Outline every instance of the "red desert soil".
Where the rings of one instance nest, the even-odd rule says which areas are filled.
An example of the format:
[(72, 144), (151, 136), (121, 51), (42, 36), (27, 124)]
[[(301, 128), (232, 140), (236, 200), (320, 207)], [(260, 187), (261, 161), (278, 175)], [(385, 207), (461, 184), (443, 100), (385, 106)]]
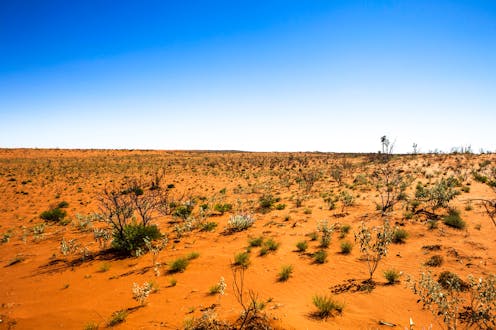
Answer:
[[(414, 199), (416, 182), (435, 184), (440, 178), (456, 177), (464, 189), (449, 205), (458, 209), (468, 226), (462, 230), (451, 228), (439, 221), (438, 227), (430, 230), (424, 215), (407, 216), (406, 202), (401, 200), (385, 218), (375, 209), (381, 198), (370, 180), (370, 171), (381, 165), (370, 155), (352, 155), (313, 153), (267, 153), (110, 150), (49, 150), (3, 149), (0, 154), (0, 329), (86, 329), (95, 324), (104, 329), (114, 311), (130, 310), (126, 320), (115, 327), (125, 329), (182, 328), (186, 320), (201, 316), (202, 310), (214, 304), (218, 319), (233, 322), (242, 311), (234, 295), (231, 267), (235, 254), (247, 250), (249, 237), (273, 238), (281, 246), (275, 251), (260, 257), (260, 247), (251, 248), (249, 266), (246, 271), (245, 290), (252, 289), (265, 304), (264, 311), (276, 327), (283, 329), (377, 329), (390, 327), (378, 325), (380, 320), (395, 324), (399, 330), (408, 327), (410, 318), (416, 323), (415, 329), (442, 327), (441, 320), (417, 303), (418, 297), (406, 285), (407, 274), (417, 279), (421, 271), (430, 270), (434, 275), (449, 269), (465, 279), (469, 274), (485, 277), (496, 272), (496, 228), (480, 203), (474, 201), (467, 207), (468, 199), (495, 199), (496, 193), (489, 186), (475, 180), (472, 174), (485, 160), (488, 167), (495, 166), (495, 155), (407, 155), (394, 157), (390, 162), (414, 178), (407, 192), (407, 200)], [(102, 250), (93, 237), (93, 229), (105, 225), (95, 221), (90, 229), (78, 227), (77, 214), (84, 215), (100, 211), (98, 198), (106, 186), (134, 178), (149, 179), (162, 168), (166, 172), (160, 186), (169, 187), (170, 195), (181, 201), (192, 200), (194, 204), (192, 216), (198, 218), (201, 204), (208, 204), (206, 221), (218, 223), (212, 232), (194, 229), (178, 238), (173, 226), (185, 221), (173, 216), (154, 214), (153, 222), (168, 236), (169, 242), (159, 256), (160, 276), (154, 276), (151, 252), (138, 257), (121, 258)], [(367, 267), (354, 240), (354, 234), (363, 220), (370, 226), (380, 225), (384, 218), (409, 232), (404, 244), (391, 244), (388, 255), (382, 260), (374, 276), (377, 286), (371, 291), (331, 293), (331, 289), (353, 279), (359, 282), (368, 278)], [(327, 249), (328, 257), (324, 264), (314, 264), (311, 254), (319, 249), (319, 241), (311, 241), (308, 234), (316, 231), (319, 219), (352, 227), (343, 239), (336, 230)], [(317, 294), (331, 295), (345, 306), (342, 312), (322, 320), (314, 316), (316, 310), (311, 298)], [(223, 232), (231, 216), (243, 211), (248, 212), (256, 219), (254, 225), (247, 230), (227, 235)], [(66, 200), (69, 223), (64, 225), (40, 219), (40, 213)], [(132, 298), (132, 283), (142, 284), (151, 280), (158, 290), (149, 296), (143, 307)], [(168, 273), (171, 261), (197, 251), (200, 256), (191, 261), (185, 271), (173, 274)], [(332, 211), (324, 196), (338, 196), (344, 190), (354, 197), (353, 205), (343, 208), (340, 200)], [(263, 212), (259, 211), (259, 197), (268, 193), (285, 205)], [(403, 274), (396, 285), (387, 285), (382, 272), (393, 267)], [(75, 239), (80, 248), (64, 256), (60, 249), (61, 240)], [(223, 276), (227, 284), (225, 295), (209, 295), (209, 290)], [(282, 265), (292, 265), (294, 272), (286, 282), (278, 282), (277, 277)], [(442, 255), (444, 262), (440, 267), (425, 267), (424, 262), (434, 254)], [(321, 173), (313, 186), (304, 186), (302, 179), (306, 173)], [(232, 203), (232, 210), (223, 213), (211, 211), (216, 203)], [(349, 255), (340, 254), (340, 242), (347, 240), (355, 245)], [(308, 240), (308, 253), (297, 253), (296, 242)], [(332, 169), (341, 169), (343, 181), (340, 185), (331, 174)], [(421, 247), (436, 244), (441, 246), (440, 251), (427, 251)], [(442, 216), (447, 211), (439, 208), (438, 213)], [(82, 249), (86, 249), (86, 257), (82, 258)], [(171, 287), (172, 278), (178, 283)], [(298, 198), (303, 205), (297, 207)]]

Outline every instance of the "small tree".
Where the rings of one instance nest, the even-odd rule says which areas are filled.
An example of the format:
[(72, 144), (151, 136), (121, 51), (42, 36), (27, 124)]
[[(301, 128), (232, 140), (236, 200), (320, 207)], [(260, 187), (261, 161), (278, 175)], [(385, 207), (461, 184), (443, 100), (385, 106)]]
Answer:
[(384, 225), (377, 227), (372, 230), (368, 228), (364, 222), (361, 223), (359, 231), (355, 233), (355, 241), (359, 244), (361, 253), (365, 256), (367, 264), (369, 275), (368, 281), (372, 282), (373, 275), (377, 268), (379, 263), (388, 253), (388, 247), (391, 243), (393, 238), (393, 230), (389, 224), (388, 220), (384, 220)]

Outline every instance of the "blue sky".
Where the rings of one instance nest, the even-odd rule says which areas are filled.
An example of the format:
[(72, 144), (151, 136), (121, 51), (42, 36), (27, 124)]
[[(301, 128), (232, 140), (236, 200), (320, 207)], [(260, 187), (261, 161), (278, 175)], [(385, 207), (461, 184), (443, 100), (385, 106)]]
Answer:
[(171, 149), (229, 149), (263, 151), (303, 151), (370, 152), (379, 150), (379, 136), (386, 135), (396, 142), (396, 152), (410, 152), (415, 141), (423, 151), (471, 145), (475, 149), (496, 150), (496, 1), (290, 1), (200, 1), (26, 1), (0, 1), (0, 147), (122, 148)]

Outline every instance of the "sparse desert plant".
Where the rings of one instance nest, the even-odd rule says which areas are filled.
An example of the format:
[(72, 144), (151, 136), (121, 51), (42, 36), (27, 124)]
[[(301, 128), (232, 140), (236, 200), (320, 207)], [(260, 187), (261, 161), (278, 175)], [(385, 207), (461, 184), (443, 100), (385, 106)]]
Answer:
[(317, 230), (321, 233), (321, 237), (320, 246), (323, 248), (327, 248), (331, 242), (332, 236), (333, 231), (334, 233), (335, 225), (329, 225), (327, 221), (328, 220), (322, 220), (318, 222)]
[(250, 238), (248, 242), (250, 247), (258, 247), (262, 245), (263, 241), (263, 237), (261, 235), (260, 237)]
[(335, 301), (335, 299), (329, 296), (323, 295), (315, 295), (313, 298), (313, 303), (317, 310), (315, 315), (321, 318), (326, 318), (332, 315), (333, 312), (342, 313), (343, 309), (344, 309), (344, 305)]
[(54, 208), (52, 208), (41, 213), (40, 217), (44, 220), (58, 222), (62, 221), (65, 217), (66, 217), (67, 213), (66, 211), (58, 207)]
[(468, 277), (468, 282), (462, 281), (456, 274), (449, 272), (443, 272), (437, 281), (433, 278), (430, 272), (425, 273), (421, 273), (420, 279), (416, 281), (411, 278), (408, 279), (408, 284), (412, 291), (420, 297), (419, 301), (435, 315), (442, 317), (442, 320), (447, 329), (457, 329), (459, 323), (464, 323), (468, 328), (475, 327), (481, 329), (490, 329), (496, 327), (496, 276), (492, 274), (485, 278), (479, 278), (477, 279), (470, 275)]
[(443, 223), (450, 227), (457, 229), (463, 229), (467, 226), (466, 225), (465, 221), (461, 218), (459, 211), (458, 211), (454, 209), (450, 209), (448, 215), (444, 216), (443, 219)]
[(86, 330), (95, 330), (99, 329), (99, 325), (97, 323), (93, 322), (90, 322), (86, 324), (85, 325), (83, 329)]
[(373, 231), (366, 226), (364, 222), (362, 222), (358, 232), (355, 235), (355, 241), (359, 244), (361, 253), (365, 255), (369, 276), (369, 281), (372, 281), (373, 275), (376, 270), (379, 263), (388, 253), (388, 248), (393, 238), (393, 231), (390, 226), (388, 221), (385, 219), (383, 225), (374, 229), (375, 235), (373, 235)]
[(344, 213), (346, 208), (352, 206), (354, 203), (354, 198), (351, 194), (346, 191), (342, 191), (339, 196), (339, 199), (341, 202), (342, 207), (341, 212)]
[(174, 278), (170, 278), (169, 281), (169, 287), (175, 287), (177, 284), (177, 280)]
[(104, 273), (102, 272), (107, 272), (110, 268), (111, 267), (110, 263), (106, 262), (105, 262), (101, 264), (98, 270), (98, 271)]
[(319, 250), (313, 254), (313, 256), (315, 263), (322, 264), (326, 262), (327, 258), (327, 252), (324, 250)]
[(393, 237), (392, 242), (396, 244), (401, 244), (405, 243), (406, 238), (408, 238), (408, 233), (406, 230), (399, 228), (395, 228), (393, 233)]
[(259, 205), (261, 210), (267, 211), (271, 209), (278, 200), (279, 199), (274, 198), (273, 195), (269, 194), (263, 194), (259, 199)]
[(219, 214), (223, 214), (226, 212), (228, 212), (232, 210), (232, 204), (227, 203), (221, 204), (223, 203), (219, 203), (214, 205), (214, 209), (215, 211), (221, 213)]
[(224, 279), (224, 277), (221, 277), (219, 281), (219, 282), (212, 286), (209, 290), (209, 294), (212, 295), (219, 294), (224, 296), (225, 290), (227, 287), (227, 285)]
[(278, 281), (282, 282), (287, 281), (292, 274), (293, 272), (293, 266), (291, 265), (284, 265), (286, 266), (282, 266), (281, 270), (278, 275)]
[(340, 226), (339, 231), (340, 233), (339, 238), (344, 238), (349, 232), (351, 228), (351, 226), (347, 224), (345, 224)]
[(133, 297), (133, 299), (137, 301), (143, 307), (149, 295), (152, 290), (152, 284), (148, 282), (146, 282), (141, 286), (137, 283), (133, 283), (132, 291)]
[(297, 242), (296, 246), (299, 253), (300, 252), (305, 252), (308, 247), (308, 245), (307, 241), (304, 240), (302, 241)]
[(187, 267), (189, 264), (189, 259), (187, 258), (182, 257), (175, 259), (169, 266), (169, 272), (174, 273), (180, 272), (184, 272)]
[(274, 239), (270, 238), (264, 242), (263, 243), (262, 247), (260, 250), (259, 254), (262, 256), (270, 252), (276, 251), (279, 247), (280, 243), (276, 242)]
[(107, 324), (110, 327), (112, 327), (124, 322), (126, 319), (128, 315), (128, 311), (126, 310), (121, 310), (114, 312), (111, 317), (111, 318)]
[(394, 269), (389, 269), (383, 272), (384, 276), (387, 281), (387, 283), (391, 285), (396, 283), (399, 281), (400, 273)]
[(442, 265), (443, 261), (443, 257), (440, 255), (432, 255), (425, 263), (425, 265), (431, 267), (438, 267)]
[(202, 223), (200, 230), (200, 231), (209, 232), (216, 230), (214, 229), (219, 225), (215, 222), (207, 222), (203, 224)]
[(60, 252), (65, 256), (76, 253), (76, 252), (80, 246), (76, 239), (72, 239), (67, 241), (63, 237), (60, 243)]
[(226, 230), (229, 233), (242, 231), (247, 229), (253, 225), (255, 221), (253, 217), (251, 215), (245, 214), (236, 214), (238, 215), (231, 216), (228, 222)]
[(247, 268), (249, 265), (250, 264), (249, 255), (247, 252), (242, 252), (235, 255), (233, 265), (238, 266), (243, 268)]
[(350, 253), (353, 247), (352, 243), (348, 241), (342, 241), (340, 245), (341, 253), (346, 255)]

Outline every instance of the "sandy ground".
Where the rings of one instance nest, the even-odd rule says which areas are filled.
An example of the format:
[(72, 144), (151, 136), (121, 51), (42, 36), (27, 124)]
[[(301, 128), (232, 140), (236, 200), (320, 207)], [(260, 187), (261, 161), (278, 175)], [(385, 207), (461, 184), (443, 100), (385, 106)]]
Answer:
[[(4, 241), (0, 245), (0, 329), (84, 329), (93, 324), (105, 327), (114, 311), (128, 309), (129, 315), (116, 329), (182, 328), (185, 321), (201, 315), (203, 309), (216, 303), (215, 312), (219, 319), (233, 321), (242, 312), (233, 292), (231, 266), (235, 254), (246, 250), (249, 238), (261, 236), (273, 239), (281, 245), (277, 251), (259, 257), (259, 247), (250, 249), (251, 264), (246, 271), (245, 289), (253, 290), (265, 304), (264, 311), (277, 327), (284, 329), (376, 329), (389, 327), (379, 325), (379, 320), (396, 324), (400, 330), (408, 326), (411, 317), (416, 329), (443, 328), (438, 319), (416, 302), (418, 298), (406, 285), (407, 274), (417, 278), (421, 271), (429, 270), (436, 274), (448, 269), (464, 278), (469, 274), (482, 277), (496, 272), (496, 228), (481, 206), (475, 202), (467, 209), (468, 200), (474, 198), (494, 199), (496, 195), (491, 188), (474, 180), (470, 172), (486, 159), (494, 166), (495, 155), (425, 155), (396, 157), (393, 163), (415, 178), (406, 194), (412, 198), (417, 181), (434, 183), (442, 177), (457, 176), (471, 191), (462, 193), (449, 204), (459, 209), (468, 226), (462, 231), (441, 224), (431, 231), (422, 217), (405, 218), (405, 203), (398, 203), (387, 218), (407, 231), (409, 235), (404, 244), (393, 244), (374, 275), (377, 286), (370, 292), (345, 292), (333, 295), (337, 301), (344, 303), (344, 312), (325, 319), (316, 318), (312, 297), (317, 294), (332, 295), (331, 289), (352, 279), (361, 282), (369, 276), (357, 244), (348, 256), (340, 253), (340, 242), (346, 240), (354, 243), (354, 233), (363, 220), (371, 226), (382, 224), (383, 218), (375, 208), (380, 196), (371, 183), (357, 184), (356, 176), (369, 173), (373, 165), (369, 156), (309, 153), (259, 153), (154, 151), (46, 150), (7, 149), (0, 151), (0, 237)], [(99, 212), (98, 198), (106, 185), (135, 177), (149, 177), (159, 169), (165, 169), (162, 186), (173, 184), (171, 195), (192, 197), (197, 202), (192, 215), (197, 216), (200, 204), (231, 203), (234, 209), (222, 215), (212, 214), (207, 220), (219, 224), (213, 232), (202, 232), (196, 229), (178, 239), (172, 228), (177, 219), (171, 215), (163, 216), (156, 214), (153, 220), (169, 238), (169, 243), (159, 256), (161, 275), (156, 277), (152, 268), (152, 257), (149, 253), (139, 257), (119, 258), (103, 251), (94, 240), (92, 229), (85, 231), (78, 228), (76, 214)], [(307, 234), (316, 231), (319, 219), (348, 226), (352, 229), (343, 239), (335, 232), (328, 250), (328, 260), (323, 264), (314, 264), (311, 254), (319, 249), (319, 242), (310, 240)], [(257, 221), (248, 230), (228, 235), (222, 234), (230, 216), (241, 211), (251, 212)], [(68, 202), (68, 217), (73, 222), (63, 225), (43, 221), (39, 214), (62, 201)], [(150, 295), (142, 307), (132, 298), (132, 284), (152, 281), (158, 290)], [(339, 201), (332, 211), (322, 197), (331, 191), (336, 194), (344, 190), (354, 196), (354, 203), (343, 210)], [(168, 274), (168, 262), (192, 252), (200, 253), (182, 273)], [(287, 206), (283, 209), (258, 212), (258, 199), (263, 194), (272, 194)], [(60, 241), (74, 239), (88, 251), (84, 261), (79, 252), (65, 256), (60, 253)], [(297, 179), (309, 169), (319, 171), (323, 174), (307, 192)], [(400, 283), (387, 286), (382, 271), (392, 268), (402, 272)], [(224, 295), (209, 295), (209, 290), (221, 277), (225, 277), (228, 286)], [(283, 265), (292, 265), (294, 270), (289, 280), (280, 283), (276, 278)], [(427, 267), (422, 264), (433, 254), (440, 254), (445, 261), (440, 267)], [(340, 185), (330, 176), (333, 168), (343, 168), (343, 181)], [(308, 253), (297, 253), (296, 242), (308, 240)], [(441, 251), (428, 252), (422, 246), (440, 244)], [(302, 207), (296, 207), (297, 197), (302, 197)], [(44, 223), (43, 234), (35, 232)], [(174, 287), (170, 285), (172, 279), (178, 282)], [(93, 223), (95, 229), (103, 224)]]

